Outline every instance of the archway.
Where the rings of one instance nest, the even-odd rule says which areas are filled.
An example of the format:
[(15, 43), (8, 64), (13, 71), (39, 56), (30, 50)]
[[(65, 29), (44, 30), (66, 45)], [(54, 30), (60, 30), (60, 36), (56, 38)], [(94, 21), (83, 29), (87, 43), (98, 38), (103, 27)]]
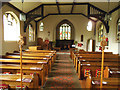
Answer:
[(91, 52), (95, 51), (95, 40), (91, 39), (88, 39), (87, 42), (87, 48), (86, 46), (87, 50), (85, 51), (90, 51)]

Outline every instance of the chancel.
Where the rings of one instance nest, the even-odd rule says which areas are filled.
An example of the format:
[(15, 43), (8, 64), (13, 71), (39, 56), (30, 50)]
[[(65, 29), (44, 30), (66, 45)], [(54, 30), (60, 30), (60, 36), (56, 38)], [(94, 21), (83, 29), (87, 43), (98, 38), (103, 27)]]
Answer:
[(0, 8), (0, 21), (1, 19), (0, 26), (0, 59), (0, 89), (8, 89), (6, 90), (15, 89), (27, 89), (25, 90), (34, 89), (38, 89), (42, 90), (47, 89), (105, 89), (120, 89), (120, 82), (119, 84), (120, 76), (120, 49), (119, 51), (120, 45), (120, 0), (109, 0), (96, 2), (95, 0), (92, 1), (84, 0), (84, 2), (81, 0), (44, 0), (23, 0), (19, 1), (11, 0), (6, 1), (2, 0), (0, 3), (1, 7)]

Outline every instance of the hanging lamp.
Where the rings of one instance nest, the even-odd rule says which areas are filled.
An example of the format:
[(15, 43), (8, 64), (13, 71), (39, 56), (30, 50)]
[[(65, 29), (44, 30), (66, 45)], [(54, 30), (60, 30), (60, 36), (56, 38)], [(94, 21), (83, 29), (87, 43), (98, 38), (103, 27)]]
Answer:
[(110, 4), (110, 0), (108, 0), (108, 6), (107, 13), (105, 15), (105, 21), (111, 21), (112, 20), (111, 15), (109, 12)]
[[(24, 13), (20, 13), (19, 17), (20, 15), (20, 21), (26, 21), (26, 15)], [(22, 0), (22, 12), (23, 10), (23, 4), (24, 0)]]

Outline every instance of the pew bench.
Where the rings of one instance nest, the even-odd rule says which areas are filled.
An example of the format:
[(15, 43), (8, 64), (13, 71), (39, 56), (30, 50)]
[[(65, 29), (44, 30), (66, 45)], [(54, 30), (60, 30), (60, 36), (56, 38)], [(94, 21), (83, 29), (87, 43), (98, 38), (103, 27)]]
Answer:
[(28, 53), (51, 53), (55, 56), (53, 56), (55, 61), (56, 59), (56, 51), (54, 50), (26, 50), (23, 52)]
[[(98, 55), (99, 54), (95, 55), (89, 54), (87, 55), (88, 54), (85, 55), (81, 56), (83, 55), (79, 56), (75, 56), (73, 63), (74, 61), (74, 66), (77, 70), (78, 66), (78, 62), (81, 61), (96, 61), (100, 62), (102, 60), (102, 56), (100, 54)], [(105, 55), (105, 57), (104, 61), (118, 62), (119, 61), (118, 56), (119, 55)]]
[[(32, 65), (22, 65), (23, 73), (28, 74), (26, 75), (30, 75), (32, 73), (37, 73), (39, 78), (39, 82), (42, 83), (39, 85), (43, 86), (44, 85), (46, 80), (45, 77), (44, 72), (45, 74), (44, 70), (44, 66), (43, 65), (39, 66), (41, 65), (30, 66)], [(18, 64), (0, 64), (0, 70), (3, 72), (8, 72), (8, 71), (14, 74), (20, 72), (20, 65)]]
[[(100, 70), (101, 68), (101, 62), (80, 62), (78, 66), (78, 75), (79, 79), (85, 78), (84, 77), (84, 70), (86, 69), (90, 69), (90, 72), (92, 76), (95, 76), (96, 74), (96, 70)], [(104, 69), (107, 65), (109, 68), (116, 68), (116, 66), (119, 66), (120, 68), (120, 65), (116, 62), (104, 62)]]
[[(103, 85), (102, 88), (105, 88), (110, 89), (108, 88), (115, 89), (120, 89), (120, 78), (103, 78), (103, 83), (102, 81)], [(99, 78), (88, 76), (86, 80), (86, 88), (92, 89), (93, 88), (100, 88), (100, 78)]]
[[(43, 57), (36, 57), (26, 56), (22, 56), (22, 59), (25, 60), (39, 60), (40, 63), (40, 60), (48, 60), (49, 62), (49, 69), (51, 72), (52, 62), (52, 61), (50, 57), (45, 58)], [(17, 59), (20, 59), (20, 56), (18, 55), (8, 55), (6, 56), (2, 56), (2, 58)]]
[(110, 68), (106, 66), (104, 70), (104, 78), (115, 77), (120, 78), (120, 67)]
[[(48, 70), (49, 72), (49, 66), (50, 68), (49, 61), (47, 60), (22, 60), (22, 64), (25, 65), (29, 65), (33, 66), (38, 65), (44, 65), (45, 71), (45, 76), (48, 77), (48, 72), (49, 74)], [(19, 64), (21, 61), (18, 59), (12, 59), (0, 58), (0, 62), (3, 64)]]
[[(15, 89), (16, 87), (22, 85), (20, 83), (21, 79), (21, 77), (20, 79), (21, 75), (11, 74), (0, 74), (0, 84), (5, 84), (9, 85), (10, 89)], [(39, 88), (38, 78), (37, 74), (34, 73), (33, 75), (23, 75), (23, 79), (22, 83), (23, 81), (23, 86), (25, 86), (29, 89), (33, 88), (31, 89)]]
[[(47, 59), (51, 60), (52, 65), (53, 64), (55, 60), (54, 59), (53, 55), (51, 54), (47, 54), (33, 53), (28, 54), (30, 53), (23, 53), (22, 56), (23, 59), (29, 59), (27, 58), (32, 59)], [(19, 58), (20, 57), (20, 53), (6, 53), (6, 56), (2, 56), (5, 57), (10, 58), (14, 57)]]

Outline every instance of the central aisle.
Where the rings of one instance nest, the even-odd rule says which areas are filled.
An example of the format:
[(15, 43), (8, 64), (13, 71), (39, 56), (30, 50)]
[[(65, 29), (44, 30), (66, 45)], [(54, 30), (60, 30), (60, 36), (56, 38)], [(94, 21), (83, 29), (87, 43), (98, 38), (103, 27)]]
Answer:
[(59, 88), (81, 88), (80, 86), (80, 82), (75, 72), (75, 68), (73, 66), (72, 60), (70, 58), (70, 53), (66, 52), (57, 52), (57, 59), (54, 64), (52, 68), (52, 70), (48, 77), (48, 79), (44, 89), (48, 89)]

